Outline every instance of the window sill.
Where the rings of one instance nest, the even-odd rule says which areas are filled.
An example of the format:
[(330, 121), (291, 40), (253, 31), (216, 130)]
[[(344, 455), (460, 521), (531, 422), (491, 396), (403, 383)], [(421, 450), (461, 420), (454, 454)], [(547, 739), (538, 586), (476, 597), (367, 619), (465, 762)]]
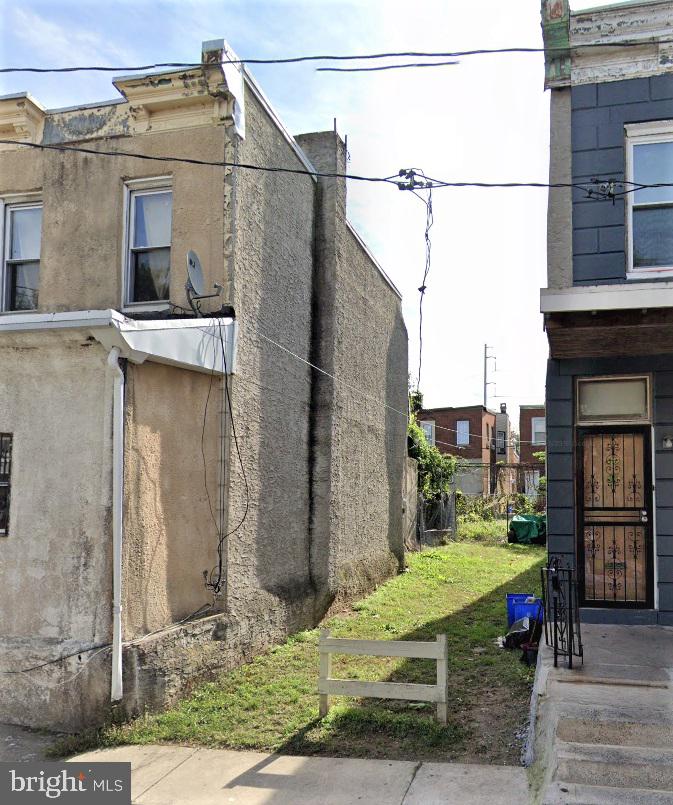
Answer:
[(626, 280), (639, 280), (665, 278), (669, 278), (673, 277), (673, 267), (663, 267), (661, 268), (657, 268), (637, 269), (626, 272)]
[(169, 311), (173, 305), (167, 301), (161, 301), (163, 302), (143, 303), (128, 303), (121, 308), (121, 312), (131, 314), (135, 313), (154, 312), (160, 312)]

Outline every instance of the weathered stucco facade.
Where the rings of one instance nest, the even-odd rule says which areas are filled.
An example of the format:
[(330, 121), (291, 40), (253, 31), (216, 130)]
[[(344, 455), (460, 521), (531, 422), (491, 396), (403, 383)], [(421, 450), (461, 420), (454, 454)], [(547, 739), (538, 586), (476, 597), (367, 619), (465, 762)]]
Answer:
[[(100, 720), (110, 708), (110, 688), (124, 691), (115, 706), (128, 714), (164, 704), (196, 680), (237, 664), (296, 630), (313, 626), (338, 597), (361, 594), (397, 570), (403, 556), (403, 486), (406, 420), (406, 400), (407, 350), (399, 294), (346, 220), (346, 181), (316, 177), (315, 170), (345, 171), (345, 144), (333, 131), (291, 138), (249, 75), (220, 68), (223, 44), (205, 45), (203, 68), (114, 80), (123, 99), (82, 108), (47, 111), (25, 94), (0, 98), (0, 135), (17, 143), (0, 146), (0, 202), (6, 206), (39, 200), (42, 211), (38, 309), (0, 313), (0, 433), (12, 433), (10, 528), (0, 540), (0, 638), (5, 670), (23, 670), (54, 659), (45, 669), (0, 678), (0, 721), (73, 729)], [(140, 180), (171, 189), (170, 292), (162, 303), (127, 304), (128, 192)], [(222, 297), (202, 302), (205, 319), (195, 320), (187, 308), (185, 255), (190, 248), (199, 254), (207, 288), (222, 285)], [(133, 154), (288, 167), (301, 175), (138, 159)], [(222, 590), (216, 595), (205, 585), (217, 563), (219, 505), (224, 525)], [(21, 142), (115, 152), (114, 156), (22, 147)], [(121, 676), (115, 681), (115, 633), (123, 640)], [(225, 368), (218, 348), (220, 327), (224, 329)], [(114, 604), (115, 583), (120, 587), (120, 607)], [(310, 368), (321, 365), (336, 381)], [(226, 368), (229, 403), (222, 394)], [(121, 432), (124, 450), (114, 452)]]

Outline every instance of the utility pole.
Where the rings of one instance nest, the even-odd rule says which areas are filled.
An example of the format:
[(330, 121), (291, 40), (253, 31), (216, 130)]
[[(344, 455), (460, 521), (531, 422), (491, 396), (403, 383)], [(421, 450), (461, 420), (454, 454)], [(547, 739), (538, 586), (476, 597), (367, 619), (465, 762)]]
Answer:
[(489, 355), (489, 350), (494, 349), (485, 343), (484, 345), (483, 381), (483, 404), (485, 408), (487, 408), (488, 394), (488, 385), (495, 385), (495, 381), (488, 381), (488, 361), (493, 360), (495, 365), (495, 355)]

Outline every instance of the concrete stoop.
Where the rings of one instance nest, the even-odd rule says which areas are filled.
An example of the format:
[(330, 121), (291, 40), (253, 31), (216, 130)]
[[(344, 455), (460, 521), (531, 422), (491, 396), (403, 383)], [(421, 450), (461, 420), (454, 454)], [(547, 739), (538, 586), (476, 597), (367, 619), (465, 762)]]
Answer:
[[(670, 630), (642, 631), (630, 626), (626, 633), (617, 627), (594, 627), (587, 630), (591, 643), (586, 656), (598, 655), (596, 661), (572, 671), (551, 667), (550, 657), (543, 652), (543, 666), (536, 681), (539, 709), (536, 727), (536, 754), (543, 773), (535, 802), (550, 805), (673, 805), (673, 655), (673, 634)], [(660, 654), (653, 657), (652, 644)], [(616, 662), (610, 663), (608, 659), (608, 651)]]
[[(542, 800), (543, 805), (563, 805), (573, 803), (595, 804), (620, 803), (651, 805), (662, 803), (673, 805), (673, 726), (670, 722), (670, 716), (664, 711), (657, 722), (622, 721), (615, 719), (602, 721), (597, 719), (594, 711), (591, 718), (561, 717), (557, 721), (552, 755), (554, 766), (550, 784), (546, 787)], [(616, 696), (624, 691), (614, 690)]]

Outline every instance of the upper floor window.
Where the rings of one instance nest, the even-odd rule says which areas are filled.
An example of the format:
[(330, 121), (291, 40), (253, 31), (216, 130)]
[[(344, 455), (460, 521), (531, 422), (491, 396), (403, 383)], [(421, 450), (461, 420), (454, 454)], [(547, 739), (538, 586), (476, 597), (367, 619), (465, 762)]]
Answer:
[(535, 445), (546, 445), (546, 425), (544, 417), (531, 417), (532, 443)]
[(126, 285), (126, 304), (168, 301), (170, 292), (170, 269), (172, 206), (172, 191), (168, 186), (147, 188), (147, 182), (142, 185), (134, 183), (129, 188), (128, 218), (127, 222)]
[[(629, 270), (632, 276), (673, 274), (673, 187), (646, 187), (627, 194), (629, 261)], [(627, 126), (627, 181), (640, 184), (673, 183), (673, 122), (634, 124)]]
[(429, 445), (434, 446), (435, 444), (435, 421), (422, 421), (419, 423), (425, 435)]
[(11, 311), (36, 309), (38, 305), (42, 214), (42, 205), (37, 203), (6, 204), (4, 220), (4, 239), (2, 283), (2, 309)]
[(457, 421), (456, 428), (456, 444), (462, 446), (469, 445), (470, 441), (470, 435), (469, 430), (470, 422), (467, 420)]

